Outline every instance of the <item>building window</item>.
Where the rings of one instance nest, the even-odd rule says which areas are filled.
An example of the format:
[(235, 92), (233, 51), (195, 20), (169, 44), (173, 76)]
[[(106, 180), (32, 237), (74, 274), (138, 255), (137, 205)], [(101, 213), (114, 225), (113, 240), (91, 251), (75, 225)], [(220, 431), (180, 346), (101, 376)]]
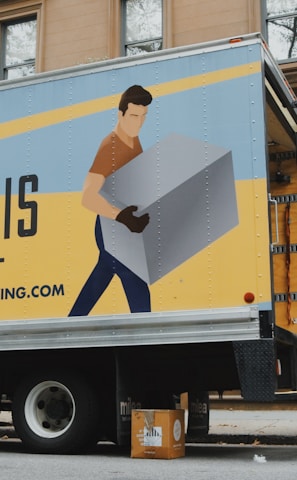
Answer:
[(36, 38), (37, 20), (36, 15), (12, 21), (2, 22), (1, 27), (2, 62), (1, 75), (1, 79), (13, 79), (28, 76), (35, 73), (36, 49)]
[(129, 56), (162, 50), (163, 44), (163, 4), (162, 0), (127, 0), (122, 2), (123, 34), (123, 54)]
[(297, 52), (297, 7), (296, 0), (266, 0), (266, 25), (267, 39), (270, 49), (274, 56), (279, 61), (287, 61), (293, 58), (296, 62)]

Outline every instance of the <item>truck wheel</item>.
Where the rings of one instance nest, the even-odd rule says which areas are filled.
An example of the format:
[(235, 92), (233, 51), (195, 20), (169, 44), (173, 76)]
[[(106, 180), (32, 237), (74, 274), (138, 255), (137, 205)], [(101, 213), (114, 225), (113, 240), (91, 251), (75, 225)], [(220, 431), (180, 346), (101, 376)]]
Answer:
[(98, 406), (98, 401), (94, 393), (84, 379), (76, 376), (66, 374), (62, 375), (47, 375), (41, 374), (24, 378), (14, 395), (12, 410), (14, 426), (25, 447), (31, 451), (43, 453), (74, 453), (81, 450), (87, 446), (94, 440), (95, 430), (97, 426)]

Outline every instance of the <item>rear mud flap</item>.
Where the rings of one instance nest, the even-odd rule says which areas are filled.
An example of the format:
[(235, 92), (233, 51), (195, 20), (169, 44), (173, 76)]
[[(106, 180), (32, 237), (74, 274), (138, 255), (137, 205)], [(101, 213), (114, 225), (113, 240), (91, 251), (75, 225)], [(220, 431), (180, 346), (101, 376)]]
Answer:
[(241, 393), (244, 400), (249, 401), (269, 402), (274, 400), (276, 387), (276, 367), (275, 342), (271, 339), (258, 340), (238, 342), (233, 342), (234, 352), (241, 388)]

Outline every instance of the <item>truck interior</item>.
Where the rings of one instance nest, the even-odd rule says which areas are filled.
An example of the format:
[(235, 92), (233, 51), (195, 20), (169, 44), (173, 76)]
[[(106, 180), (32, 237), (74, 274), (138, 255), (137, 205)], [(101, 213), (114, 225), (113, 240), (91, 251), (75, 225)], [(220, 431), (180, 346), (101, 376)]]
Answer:
[(296, 274), (297, 264), (297, 162), (296, 149), (297, 127), (297, 102), (295, 94), (290, 88), (285, 92), (275, 81), (275, 75), (272, 75), (267, 63), (265, 84), (266, 90), (266, 112), (267, 142), (269, 165), (269, 192), (274, 203), (270, 208), (271, 230), (271, 244), (273, 276), (273, 297), (275, 309), (275, 333), (277, 353), (277, 358), (282, 366), (278, 379), (279, 389), (291, 388), (295, 390), (297, 386), (296, 360), (297, 344), (297, 278)]

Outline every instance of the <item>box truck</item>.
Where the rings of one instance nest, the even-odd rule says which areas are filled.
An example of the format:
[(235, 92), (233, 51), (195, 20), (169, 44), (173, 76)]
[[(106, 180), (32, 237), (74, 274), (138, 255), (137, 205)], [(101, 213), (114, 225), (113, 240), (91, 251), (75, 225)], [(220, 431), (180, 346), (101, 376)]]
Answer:
[(122, 444), (129, 442), (132, 409), (171, 409), (181, 393), (188, 392), (190, 413), (188, 441), (208, 429), (208, 392), (239, 390), (244, 401), (274, 402), (281, 394), (296, 391), (297, 377), (297, 179), (296, 162), (297, 100), (259, 33), (247, 36), (86, 65), (0, 82), (1, 177), (0, 182), (1, 239), (0, 332), (0, 381), (1, 409), (11, 410), (15, 429), (28, 451), (75, 453), (90, 443), (105, 439)]

